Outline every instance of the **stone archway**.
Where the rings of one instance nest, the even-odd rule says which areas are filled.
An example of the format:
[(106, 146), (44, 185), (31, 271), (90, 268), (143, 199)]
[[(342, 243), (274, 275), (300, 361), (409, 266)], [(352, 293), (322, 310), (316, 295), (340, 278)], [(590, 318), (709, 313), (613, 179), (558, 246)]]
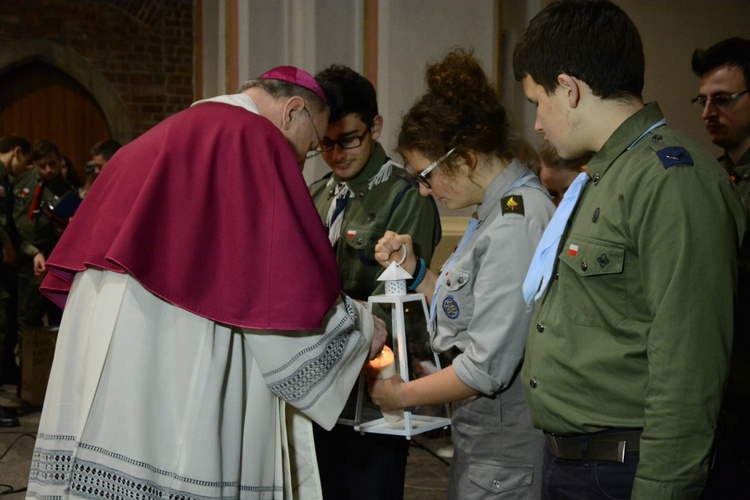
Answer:
[(27, 39), (4, 44), (0, 53), (0, 75), (18, 66), (35, 61), (40, 61), (60, 69), (81, 84), (97, 102), (105, 116), (113, 138), (124, 144), (132, 140), (134, 135), (132, 122), (129, 117), (127, 110), (119, 95), (110, 82), (87, 60), (71, 48), (42, 39)]

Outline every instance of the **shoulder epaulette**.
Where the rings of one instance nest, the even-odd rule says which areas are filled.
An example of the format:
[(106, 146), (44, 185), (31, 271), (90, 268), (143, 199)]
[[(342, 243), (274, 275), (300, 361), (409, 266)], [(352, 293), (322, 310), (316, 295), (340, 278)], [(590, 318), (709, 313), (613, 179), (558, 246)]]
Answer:
[(684, 165), (692, 166), (694, 163), (691, 155), (683, 146), (671, 146), (655, 151), (665, 169), (667, 169), (673, 166)]
[(688, 166), (693, 166), (694, 164), (692, 157), (688, 150), (679, 144), (675, 138), (669, 135), (664, 136), (658, 132), (651, 137), (650, 145), (652, 149), (657, 155), (665, 169), (675, 166), (683, 165)]

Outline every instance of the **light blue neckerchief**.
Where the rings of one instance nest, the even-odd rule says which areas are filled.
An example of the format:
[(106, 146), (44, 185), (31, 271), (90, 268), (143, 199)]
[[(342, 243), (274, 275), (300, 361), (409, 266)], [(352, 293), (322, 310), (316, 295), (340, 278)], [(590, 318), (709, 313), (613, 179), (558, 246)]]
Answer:
[[(588, 175), (582, 171), (568, 189), (544, 232), (536, 249), (523, 284), (523, 292), (527, 305), (531, 306), (533, 302), (539, 300), (549, 283), (557, 256), (562, 235), (588, 179)], [(632, 148), (652, 130), (666, 124), (666, 119), (661, 119), (652, 125), (627, 147), (626, 151)]]
[(523, 293), (526, 303), (530, 306), (532, 302), (539, 299), (549, 283), (557, 256), (557, 252), (564, 229), (577, 203), (578, 198), (589, 178), (587, 172), (580, 172), (566, 191), (561, 201), (543, 234), (536, 248), (533, 256), (522, 287)]
[[(450, 258), (444, 265), (436, 282), (434, 291), (430, 307), (430, 316), (428, 328), (433, 334), (436, 330), (437, 297), (447, 275), (457, 259), (468, 245), (479, 224), (479, 220), (476, 211), (472, 217), (462, 238)], [(512, 191), (525, 185), (528, 185), (537, 180), (537, 176), (527, 167), (524, 167), (519, 175), (505, 192), (499, 197), (502, 198)]]

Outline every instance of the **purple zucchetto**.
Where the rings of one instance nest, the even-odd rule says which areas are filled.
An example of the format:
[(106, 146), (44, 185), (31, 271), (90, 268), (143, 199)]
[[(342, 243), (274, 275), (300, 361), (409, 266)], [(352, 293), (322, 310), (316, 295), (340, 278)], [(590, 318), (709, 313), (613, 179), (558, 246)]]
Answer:
[(257, 78), (260, 79), (274, 79), (283, 81), (308, 89), (318, 95), (326, 104), (327, 100), (322, 89), (315, 80), (312, 75), (305, 71), (292, 66), (279, 66), (268, 71)]

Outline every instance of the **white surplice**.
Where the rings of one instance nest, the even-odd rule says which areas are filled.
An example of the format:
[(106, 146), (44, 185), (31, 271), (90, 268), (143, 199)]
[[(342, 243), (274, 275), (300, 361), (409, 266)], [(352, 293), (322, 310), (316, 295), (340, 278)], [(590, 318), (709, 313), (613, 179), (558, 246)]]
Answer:
[(321, 497), (309, 416), (328, 429), (334, 424), (366, 358), (373, 331), (371, 316), (357, 303), (347, 298), (339, 299), (318, 331), (263, 331), (232, 328), (185, 311), (153, 295), (128, 274), (89, 269), (76, 275), (61, 325), (31, 468), (28, 498), (174, 498), (313, 499)]

